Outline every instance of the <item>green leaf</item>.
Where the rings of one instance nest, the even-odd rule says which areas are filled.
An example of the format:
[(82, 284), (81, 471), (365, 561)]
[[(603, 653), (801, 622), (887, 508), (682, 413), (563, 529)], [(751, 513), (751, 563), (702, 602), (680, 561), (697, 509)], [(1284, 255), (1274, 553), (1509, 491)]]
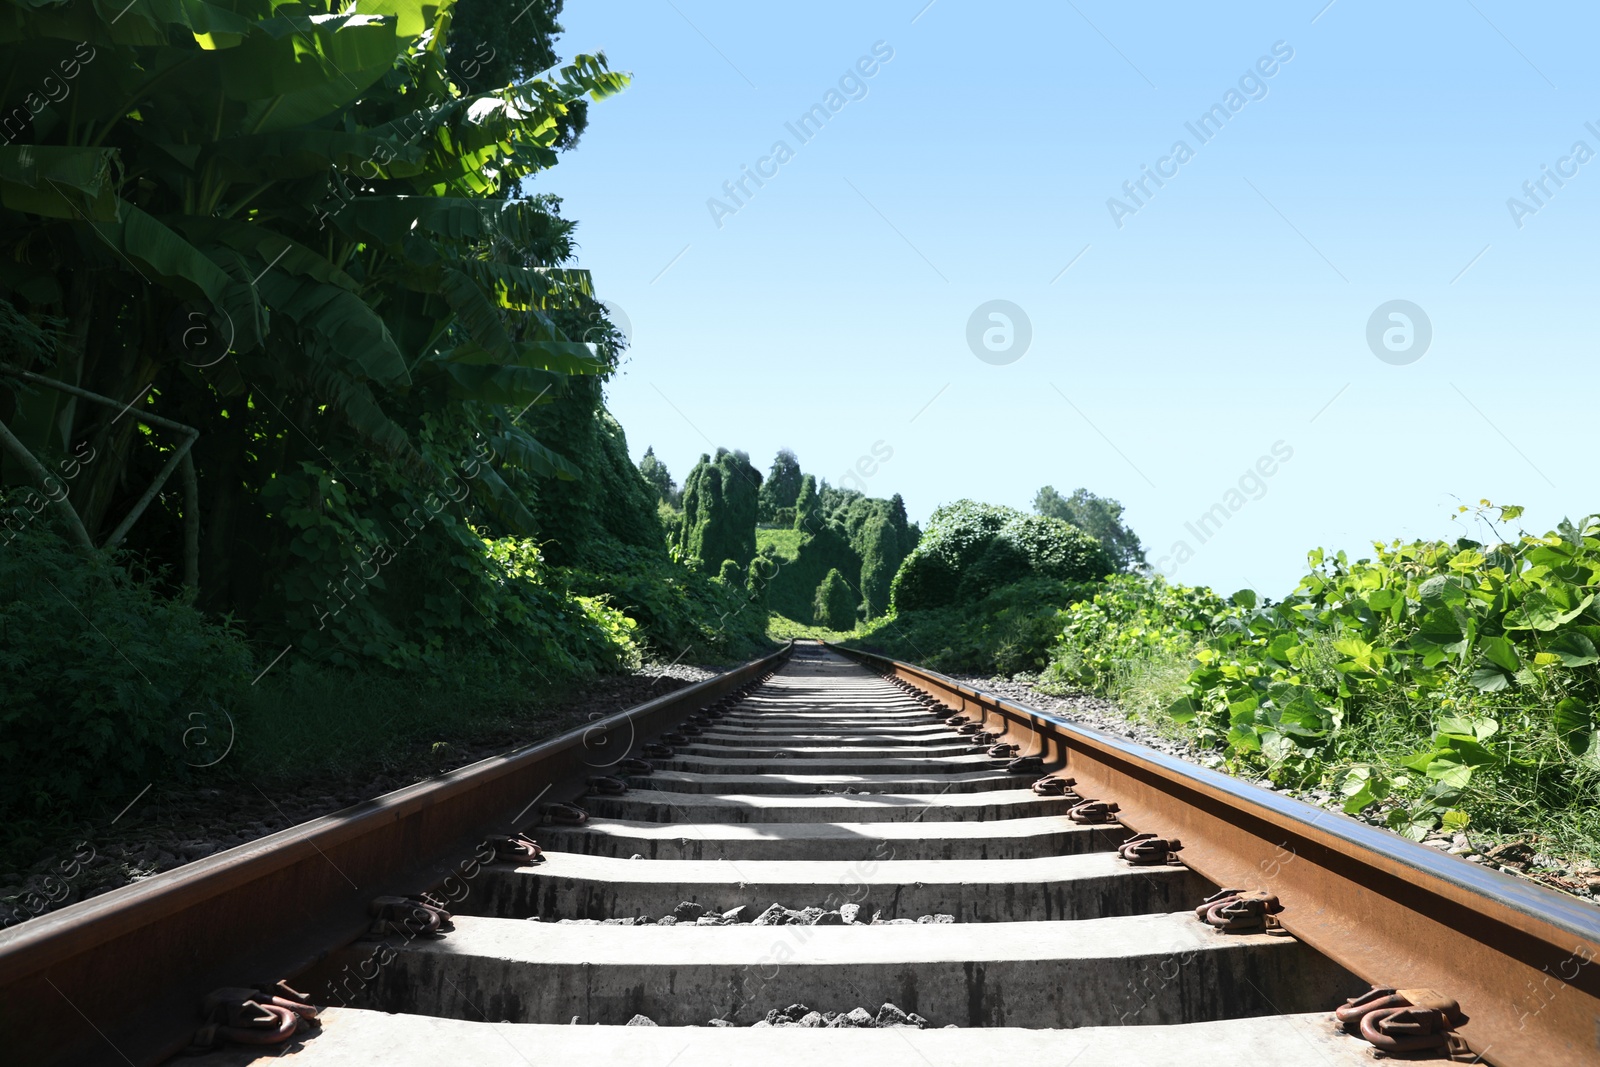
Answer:
[(1234, 606), (1246, 609), (1253, 609), (1257, 603), (1257, 594), (1251, 589), (1241, 589), (1233, 594), (1230, 599)]
[(1457, 575), (1437, 575), (1426, 580), (1419, 586), (1418, 595), (1425, 607), (1434, 608), (1461, 605), (1466, 602), (1469, 585), (1465, 579)]
[(1337, 640), (1332, 643), (1335, 650), (1349, 657), (1349, 663), (1339, 665), (1341, 669), (1374, 672), (1382, 666), (1382, 652), (1362, 639), (1352, 637)]
[(1470, 816), (1463, 811), (1452, 809), (1444, 812), (1441, 818), (1442, 829), (1451, 833), (1455, 833), (1465, 830), (1470, 823)]
[(113, 167), (119, 155), (116, 149), (72, 146), (12, 145), (0, 146), (0, 202), (14, 210), (47, 217), (68, 219), (87, 218), (100, 221), (114, 221), (117, 216), (118, 201), (113, 194), (115, 185)]
[(1432, 809), (1422, 808), (1414, 811), (1403, 808), (1397, 808), (1389, 812), (1385, 820), (1386, 825), (1397, 832), (1415, 841), (1421, 841), (1436, 828), (1438, 820)]
[(1495, 692), (1507, 689), (1510, 685), (1510, 681), (1505, 673), (1495, 667), (1480, 667), (1473, 671), (1469, 678), (1469, 683), (1478, 689), (1485, 692)]
[(1265, 729), (1260, 734), (1263, 757), (1274, 763), (1279, 763), (1300, 756), (1300, 749), (1294, 740), (1287, 735)]
[(1387, 778), (1370, 767), (1356, 766), (1347, 771), (1339, 786), (1339, 790), (1344, 797), (1343, 810), (1348, 814), (1357, 814), (1371, 804), (1386, 798), (1390, 792), (1390, 784)]
[(1292, 633), (1280, 633), (1271, 640), (1267, 646), (1267, 654), (1282, 663), (1288, 664), (1292, 663), (1290, 655), (1292, 649), (1299, 647), (1300, 643), (1298, 636)]
[(1439, 750), (1431, 749), (1425, 752), (1416, 754), (1401, 760), (1402, 765), (1411, 770), (1424, 773), (1433, 760), (1439, 756)]
[(1507, 630), (1530, 629), (1538, 631), (1550, 631), (1574, 620), (1594, 602), (1595, 594), (1590, 594), (1578, 600), (1575, 589), (1557, 584), (1549, 587), (1548, 591), (1530, 590), (1517, 609), (1507, 614), (1504, 625)]
[(1179, 723), (1187, 723), (1193, 721), (1199, 712), (1194, 700), (1188, 696), (1178, 698), (1166, 708), (1167, 714), (1175, 721)]
[(1521, 661), (1510, 640), (1502, 636), (1486, 638), (1481, 644), (1486, 658), (1506, 671), (1513, 673), (1521, 669)]
[(1595, 644), (1585, 635), (1572, 631), (1566, 631), (1555, 636), (1547, 645), (1547, 650), (1555, 655), (1564, 666), (1571, 667), (1582, 667), (1600, 662), (1600, 657), (1597, 653)]
[(1261, 748), (1260, 734), (1251, 726), (1243, 724), (1234, 724), (1228, 731), (1228, 742), (1234, 749), (1246, 752), (1259, 752)]
[(1558, 735), (1573, 755), (1582, 755), (1588, 750), (1593, 740), (1597, 724), (1593, 710), (1581, 700), (1569, 697), (1559, 702), (1552, 711), (1552, 720)]
[(227, 273), (193, 244), (164, 223), (123, 200), (119, 207), (119, 221), (91, 224), (109, 244), (127, 258), (118, 260), (119, 269), (130, 260), (145, 277), (162, 284), (185, 299), (205, 300), (215, 307), (223, 306), (232, 281)]
[(352, 12), (338, 15), (284, 16), (256, 21), (254, 33), (228, 52), (228, 62), (221, 66), (223, 96), (246, 104), (244, 128), (260, 131), (283, 130), (325, 119), (351, 104), (393, 68), (404, 43), (396, 33), (396, 20), (377, 15)]

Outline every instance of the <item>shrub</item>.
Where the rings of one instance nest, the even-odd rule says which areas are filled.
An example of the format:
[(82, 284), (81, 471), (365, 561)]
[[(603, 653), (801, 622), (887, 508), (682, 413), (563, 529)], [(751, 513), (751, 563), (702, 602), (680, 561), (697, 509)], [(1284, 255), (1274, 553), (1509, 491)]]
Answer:
[(1026, 515), (1013, 509), (964, 500), (937, 509), (916, 548), (903, 561), (890, 588), (895, 611), (927, 610), (979, 599), (999, 588), (1032, 576), (1065, 582), (1089, 581), (1104, 576), (1113, 568), (1096, 539), (1060, 520)]
[[(1054, 674), (1115, 696), (1119, 686), (1169, 696), (1169, 717), (1239, 770), (1297, 786), (1319, 784), (1342, 793), (1352, 815), (1377, 804), (1389, 826), (1418, 839), (1437, 828), (1472, 825), (1503, 832), (1539, 831), (1570, 848), (1600, 848), (1600, 651), (1600, 517), (1592, 516), (1547, 534), (1487, 545), (1470, 540), (1375, 543), (1371, 559), (1311, 552), (1309, 572), (1291, 595), (1274, 605), (1243, 589), (1225, 602), (1208, 590), (1168, 586), (1158, 578), (1116, 577), (1100, 597), (1069, 610)], [(1517, 518), (1521, 509), (1485, 506), (1499, 521)], [(1174, 686), (1175, 662), (1190, 668), (1181, 685)]]
[(155, 778), (183, 771), (185, 731), (200, 721), (215, 725), (251, 683), (251, 654), (231, 620), (209, 622), (187, 604), (156, 595), (124, 566), (104, 556), (85, 557), (73, 549), (41, 518), (0, 545), (0, 675), (5, 678), (5, 700), (0, 706), (0, 806), (18, 813), (37, 814), (57, 805), (125, 792)]
[[(815, 592), (830, 570), (837, 570), (847, 586), (853, 585), (860, 573), (861, 561), (852, 548), (842, 527), (830, 523), (821, 525), (809, 536), (799, 536), (793, 560), (774, 560), (778, 565), (769, 572), (768, 599), (771, 610), (794, 620), (804, 621), (813, 618)], [(786, 545), (775, 542), (774, 547), (780, 551)]]
[(1093, 595), (1099, 583), (1070, 583), (1041, 578), (1030, 578), (991, 592), (977, 602), (924, 611), (901, 613), (874, 624), (870, 633), (860, 640), (862, 647), (944, 671), (989, 675), (1039, 671), (1047, 665), (1062, 627), (1063, 614), (1074, 602)]
[(720, 560), (731, 559), (746, 567), (756, 553), (755, 530), (758, 508), (758, 496), (762, 478), (744, 453), (718, 449), (715, 458), (704, 454), (685, 480), (683, 494), (683, 524), (679, 546), (687, 556), (697, 557), (710, 566), (720, 566)]
[(813, 608), (814, 619), (817, 624), (833, 630), (849, 630), (854, 627), (856, 615), (856, 598), (838, 569), (830, 569), (816, 591)]

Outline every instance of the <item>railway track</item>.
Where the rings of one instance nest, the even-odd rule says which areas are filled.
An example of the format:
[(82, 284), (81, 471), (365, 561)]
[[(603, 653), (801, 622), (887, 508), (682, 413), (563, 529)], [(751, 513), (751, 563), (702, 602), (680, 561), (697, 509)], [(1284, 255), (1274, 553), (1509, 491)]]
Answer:
[[(1341, 1029), (1330, 1010), (1376, 985), (1404, 991), (1364, 1020), (1379, 1042), (1449, 1045), (1424, 1054), (1513, 1067), (1600, 1064), (1600, 916), (1585, 904), (894, 661), (804, 645), (510, 756), (494, 759), (72, 907), (0, 935), (0, 1004), (20, 1062), (153, 1063), (191, 1043), (205, 992), (285, 976), (322, 1010), (313, 1024), (285, 989), (281, 1007), (216, 1008), (206, 1039), (300, 1030), (283, 1045), (219, 1048), (192, 1062), (234, 1067), (291, 1049), (298, 1064), (706, 1062), (942, 1064), (1369, 1064), (1359, 1005)], [(507, 835), (526, 828), (543, 853)]]

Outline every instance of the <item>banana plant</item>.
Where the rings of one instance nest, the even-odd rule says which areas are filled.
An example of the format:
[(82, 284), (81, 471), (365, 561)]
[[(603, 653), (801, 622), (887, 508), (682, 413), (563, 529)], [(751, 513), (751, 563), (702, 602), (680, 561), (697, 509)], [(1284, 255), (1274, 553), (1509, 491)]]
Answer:
[(203, 430), (195, 456), (214, 511), (228, 513), (230, 494), (259, 492), (263, 479), (300, 477), (299, 459), (334, 468), (384, 461), (420, 487), (445, 481), (454, 461), (418, 437), (450, 423), (461, 449), (480, 439), (494, 451), (487, 475), (470, 481), (485, 518), (524, 534), (537, 524), (520, 498), (531, 478), (579, 476), (577, 468), (517, 425), (521, 411), (559, 396), (570, 375), (604, 373), (615, 354), (569, 338), (557, 323), (597, 307), (588, 273), (571, 268), (571, 227), (551, 198), (518, 196), (522, 181), (554, 164), (562, 127), (574, 105), (618, 93), (628, 82), (598, 54), (491, 92), (463, 95), (446, 72), (452, 0), (0, 0), (0, 287), (0, 297), (35, 319), (65, 319), (50, 356), (25, 368), (129, 402), (134, 417), (111, 417), (50, 389), (17, 390), (3, 420), (34, 455), (55, 456), (88, 439), (105, 461), (86, 471), (72, 503), (94, 537), (171, 446), (137, 418), (143, 407), (166, 410)]

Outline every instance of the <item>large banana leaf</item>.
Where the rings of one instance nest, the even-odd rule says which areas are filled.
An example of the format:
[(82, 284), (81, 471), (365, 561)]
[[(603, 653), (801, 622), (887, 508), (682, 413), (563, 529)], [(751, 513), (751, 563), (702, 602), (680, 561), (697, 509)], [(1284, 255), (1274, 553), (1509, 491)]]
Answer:
[(407, 365), (382, 316), (361, 296), (359, 284), (319, 253), (263, 227), (234, 220), (189, 218), (182, 223), (194, 239), (230, 248), (242, 254), (256, 272), (255, 283), (267, 305), (283, 314), (307, 332), (304, 340), (337, 361), (357, 364), (370, 380), (389, 385), (409, 384)]
[(392, 70), (406, 43), (395, 32), (395, 19), (355, 13), (342, 15), (286, 16), (258, 21), (256, 31), (229, 52), (222, 68), (222, 87), (227, 99), (247, 102), (242, 128), (253, 131), (285, 130), (330, 117), (348, 106)]
[(185, 300), (204, 299), (215, 307), (225, 307), (232, 280), (223, 269), (177, 232), (132, 204), (122, 201), (119, 210), (119, 219), (108, 222), (88, 223), (148, 281), (161, 284)]
[(525, 536), (534, 536), (539, 532), (537, 521), (518, 495), (492, 467), (484, 465), (478, 468), (476, 474), (470, 481), (473, 495), (477, 502), (507, 526), (513, 533)]
[(103, 45), (164, 46), (170, 44), (173, 30), (184, 31), (204, 47), (228, 47), (248, 34), (257, 21), (251, 16), (202, 0), (6, 0), (6, 17), (0, 17), (0, 42), (44, 38), (54, 38)]
[(582, 470), (564, 457), (544, 446), (528, 432), (514, 425), (507, 418), (505, 427), (499, 432), (489, 435), (490, 444), (502, 458), (502, 462), (508, 466), (539, 477), (553, 477), (563, 480), (574, 480), (582, 476)]
[[(515, 348), (518, 354), (515, 366), (551, 371), (564, 375), (586, 375), (602, 373), (606, 365), (595, 357), (589, 345), (582, 342), (536, 340), (515, 342)], [(489, 352), (472, 342), (465, 342), (454, 347), (448, 354), (448, 361), (461, 365), (504, 365), (498, 354)]]
[(0, 147), (0, 202), (14, 210), (54, 218), (82, 218), (113, 222), (117, 216), (118, 201), (114, 193), (116, 178), (114, 171), (117, 155), (115, 149), (41, 145), (14, 144)]
[(565, 375), (544, 370), (512, 366), (470, 365), (445, 362), (438, 365), (447, 378), (449, 394), (459, 399), (481, 401), (518, 408), (534, 402), (547, 395), (558, 394), (564, 390)]
[(501, 312), (474, 280), (462, 271), (453, 267), (448, 267), (439, 272), (437, 289), (446, 299), (470, 338), (481, 347), (495, 356), (500, 363), (515, 364), (517, 357), (515, 344), (506, 328)]
[(454, 241), (502, 241), (517, 247), (546, 247), (565, 238), (572, 223), (551, 214), (543, 204), (532, 200), (488, 200), (460, 197), (416, 196), (364, 196), (354, 200), (335, 217), (340, 230), (354, 237), (387, 245), (397, 245), (406, 238), (419, 235)]

